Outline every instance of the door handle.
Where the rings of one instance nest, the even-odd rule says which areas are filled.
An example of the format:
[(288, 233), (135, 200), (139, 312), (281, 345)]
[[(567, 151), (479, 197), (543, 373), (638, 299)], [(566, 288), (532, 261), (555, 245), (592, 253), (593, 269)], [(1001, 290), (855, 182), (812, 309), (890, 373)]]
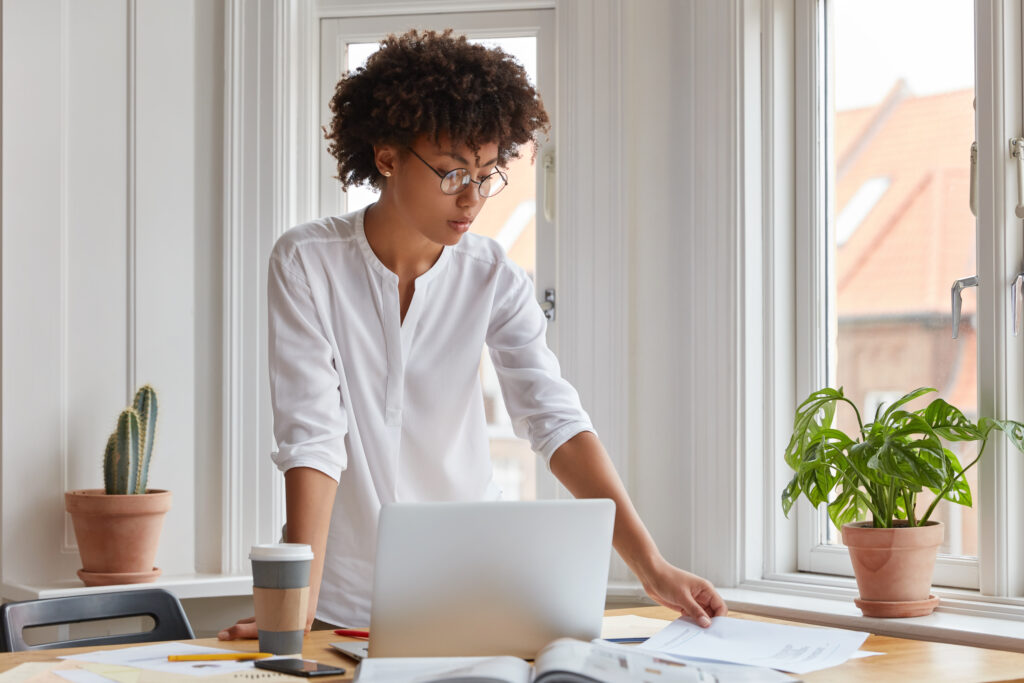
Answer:
[(952, 338), (958, 339), (961, 314), (962, 302), (961, 292), (966, 288), (978, 286), (978, 280), (977, 276), (969, 276), (971, 277), (962, 278), (955, 280), (951, 288), (952, 310)]

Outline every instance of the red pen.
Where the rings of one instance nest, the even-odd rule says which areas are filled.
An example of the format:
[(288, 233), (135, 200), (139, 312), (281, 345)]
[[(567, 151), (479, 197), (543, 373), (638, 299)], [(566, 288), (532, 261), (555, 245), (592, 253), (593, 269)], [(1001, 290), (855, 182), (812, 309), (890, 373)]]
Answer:
[(368, 630), (354, 629), (336, 629), (334, 632), (336, 635), (345, 636), (365, 638), (369, 638), (369, 634)]

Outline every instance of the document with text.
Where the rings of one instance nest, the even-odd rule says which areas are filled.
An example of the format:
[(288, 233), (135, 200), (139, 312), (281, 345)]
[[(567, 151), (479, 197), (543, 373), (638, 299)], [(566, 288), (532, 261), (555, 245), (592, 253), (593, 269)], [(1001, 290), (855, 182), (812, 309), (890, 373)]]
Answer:
[(686, 618), (677, 619), (638, 647), (672, 657), (711, 660), (760, 666), (800, 674), (808, 673), (845, 663), (859, 649), (869, 634), (863, 632), (821, 627), (801, 627), (726, 617), (716, 617), (709, 628), (702, 628)]

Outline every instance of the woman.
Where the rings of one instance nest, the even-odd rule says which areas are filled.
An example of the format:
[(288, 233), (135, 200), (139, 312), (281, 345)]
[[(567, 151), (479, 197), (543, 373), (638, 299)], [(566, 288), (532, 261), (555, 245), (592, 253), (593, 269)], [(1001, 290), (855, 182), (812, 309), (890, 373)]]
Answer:
[[(341, 78), (331, 102), (333, 119), (326, 135), (344, 187), (367, 182), (380, 189), (380, 199), (365, 210), (296, 226), (280, 238), (271, 255), (268, 286), (270, 378), (277, 452), (273, 461), (285, 472), (288, 541), (311, 544), (315, 557), (311, 571), (309, 624), (317, 617), (332, 624), (367, 625), (378, 513), (382, 504), (393, 501), (490, 500), (501, 496), (493, 480), (477, 366), (484, 343), (489, 349), (515, 429), (547, 463), (556, 477), (577, 497), (608, 497), (617, 503), (613, 545), (653, 599), (709, 626), (709, 617), (726, 614), (724, 602), (708, 581), (665, 562), (631, 503), (574, 390), (561, 376), (557, 361), (545, 343), (545, 319), (535, 299), (531, 280), (493, 240), (467, 232), (488, 199), (508, 182), (502, 168), (548, 129), (548, 117), (523, 68), (502, 50), (480, 47), (450, 33), (414, 32), (386, 39), (364, 67)], [(256, 636), (251, 618), (220, 633), (221, 639)]]

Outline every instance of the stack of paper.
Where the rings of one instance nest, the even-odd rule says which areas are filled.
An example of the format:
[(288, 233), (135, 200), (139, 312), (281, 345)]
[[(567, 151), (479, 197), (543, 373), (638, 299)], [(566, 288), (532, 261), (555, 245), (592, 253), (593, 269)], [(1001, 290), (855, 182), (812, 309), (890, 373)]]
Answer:
[(798, 674), (804, 674), (842, 664), (854, 655), (867, 637), (868, 633), (831, 628), (801, 627), (726, 617), (716, 617), (709, 628), (701, 628), (687, 618), (678, 619), (637, 647), (675, 658), (690, 660), (710, 660), (765, 667)]
[(230, 653), (234, 651), (177, 642), (169, 642), (150, 645), (131, 646), (117, 649), (101, 650), (62, 657), (60, 661), (24, 663), (0, 674), (0, 683), (195, 683), (197, 676), (205, 683), (242, 683), (257, 679), (262, 683), (288, 683), (297, 680), (291, 676), (254, 668), (253, 661), (168, 661), (168, 655), (185, 655)]
[(601, 639), (610, 640), (644, 640), (659, 632), (671, 623), (671, 620), (652, 618), (632, 615), (603, 616), (601, 635)]

